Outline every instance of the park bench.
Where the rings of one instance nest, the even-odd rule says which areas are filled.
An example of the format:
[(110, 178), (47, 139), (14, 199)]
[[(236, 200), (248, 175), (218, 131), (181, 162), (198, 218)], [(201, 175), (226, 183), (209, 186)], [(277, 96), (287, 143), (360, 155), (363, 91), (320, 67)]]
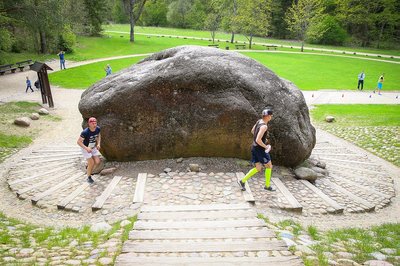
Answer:
[(208, 47), (212, 47), (219, 48), (219, 44), (208, 44)]
[(238, 49), (245, 49), (246, 47), (246, 45), (244, 44), (235, 44), (235, 48)]
[(30, 60), (20, 61), (22, 62), (17, 62), (16, 64), (20, 70), (22, 72), (25, 66), (29, 66), (32, 65), (32, 60), (28, 59)]
[(270, 50), (275, 49), (276, 50), (278, 46), (274, 45), (264, 45), (268, 51), (269, 50), (272, 49)]
[(0, 65), (0, 75), (4, 75), (5, 73), (5, 72), (10, 70), (12, 72), (10, 73), (15, 73), (15, 72), (17, 68), (18, 67), (13, 67), (13, 64), (8, 64), (6, 65)]

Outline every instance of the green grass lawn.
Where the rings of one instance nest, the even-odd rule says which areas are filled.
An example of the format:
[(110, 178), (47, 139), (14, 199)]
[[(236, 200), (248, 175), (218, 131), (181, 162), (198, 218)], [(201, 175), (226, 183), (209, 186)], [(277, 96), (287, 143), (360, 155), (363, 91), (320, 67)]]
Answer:
[(105, 77), (105, 71), (104, 69), (107, 64), (110, 64), (114, 73), (120, 70), (128, 67), (144, 58), (145, 57), (132, 57), (134, 58), (129, 58), (114, 60), (110, 60), (89, 64), (73, 68), (69, 68), (65, 70), (52, 73), (49, 74), (49, 77), (51, 84), (60, 86), (64, 88), (70, 88), (85, 89)]
[[(91, 59), (125, 55), (154, 53), (172, 47), (184, 45), (195, 45), (206, 46), (212, 42), (207, 41), (188, 39), (180, 38), (158, 37), (153, 36), (149, 38), (143, 35), (139, 35), (135, 36), (135, 42), (131, 43), (129, 40), (129, 34), (124, 34), (110, 33), (103, 37), (79, 37), (76, 52), (66, 56), (67, 59), (77, 61), (81, 61)], [(229, 44), (233, 47), (235, 45)]]
[[(211, 35), (209, 31), (186, 29), (171, 28), (155, 27), (149, 27), (135, 26), (135, 33), (148, 34), (159, 34), (183, 36), (189, 36), (203, 38), (211, 38)], [(327, 49), (350, 51), (362, 52), (367, 53), (374, 53), (393, 55), (400, 56), (400, 50), (386, 50), (370, 48), (353, 47), (331, 46), (308, 44), (306, 44), (306, 47), (322, 48)], [(254, 37), (253, 40), (255, 42), (265, 43), (269, 43), (293, 46), (299, 46), (302, 44), (298, 41), (292, 40), (284, 40), (269, 38)], [(111, 24), (104, 26), (105, 31), (118, 31), (125, 32), (129, 33), (131, 27), (127, 24)], [(216, 39), (227, 40), (231, 40), (231, 35), (232, 34), (218, 31), (216, 34)], [(242, 42), (244, 41), (248, 42), (247, 38), (241, 34), (235, 34), (235, 40)]]
[[(359, 146), (400, 167), (400, 105), (317, 105), (311, 111), (312, 119), (314, 124), (323, 129), (342, 138), (354, 143)], [(327, 115), (331, 115), (335, 117), (335, 123), (327, 123), (323, 121)]]
[(244, 54), (255, 59), (275, 72), (276, 74), (293, 82), (302, 90), (331, 89), (355, 89), (357, 85), (357, 75), (361, 70), (365, 70), (366, 76), (364, 87), (366, 90), (376, 88), (377, 81), (381, 73), (385, 73), (385, 82), (382, 90), (400, 90), (400, 64), (390, 63), (352, 58), (304, 54), (268, 53), (246, 53)]
[[(337, 89), (347, 89), (354, 90), (357, 84), (357, 75), (363, 68), (367, 75), (364, 86), (365, 89), (372, 89), (376, 86), (376, 82), (381, 72), (384, 72), (386, 77), (383, 89), (385, 91), (396, 90), (400, 90), (400, 76), (396, 74), (400, 72), (400, 64), (396, 64), (353, 58), (292, 53), (258, 53), (246, 52), (245, 55), (255, 59), (272, 70), (278, 75), (293, 82), (302, 90)], [(53, 73), (49, 75), (51, 83), (66, 88), (86, 88), (93, 84), (104, 77), (104, 67), (107, 63), (111, 64), (114, 73), (139, 61), (142, 57), (138, 58), (121, 59), (90, 64)], [(137, 49), (142, 51), (141, 45), (137, 43)]]
[(334, 104), (330, 104), (328, 105), (317, 105), (310, 111), (313, 117), (313, 121), (322, 123), (327, 115), (332, 115), (337, 117), (336, 122), (332, 125), (345, 127), (348, 126), (400, 126), (400, 105), (368, 105), (356, 104), (352, 105)]
[(30, 59), (34, 61), (44, 62), (45, 61), (49, 59), (55, 58), (57, 57), (58, 58), (56, 54), (54, 55), (47, 54), (27, 53), (26, 52), (22, 53), (9, 53), (1, 51), (0, 52), (0, 58), (2, 58), (1, 62), (2, 61), (9, 63), (7, 64), (12, 64)]

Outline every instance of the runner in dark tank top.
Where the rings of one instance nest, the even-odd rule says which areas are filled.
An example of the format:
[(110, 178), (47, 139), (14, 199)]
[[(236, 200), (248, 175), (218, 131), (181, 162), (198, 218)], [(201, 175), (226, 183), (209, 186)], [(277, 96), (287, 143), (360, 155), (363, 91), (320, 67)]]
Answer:
[(265, 185), (264, 189), (270, 191), (275, 191), (275, 189), (270, 185), (270, 181), (272, 173), (272, 165), (271, 158), (269, 152), (272, 146), (267, 144), (268, 127), (268, 123), (272, 118), (273, 113), (271, 109), (266, 109), (262, 111), (262, 119), (258, 120), (253, 127), (251, 131), (253, 135), (253, 142), (251, 151), (252, 155), (252, 162), (256, 166), (248, 172), (243, 179), (239, 180), (238, 182), (242, 190), (246, 190), (245, 184), (251, 177), (257, 173), (262, 170), (262, 166), (266, 167), (265, 168)]

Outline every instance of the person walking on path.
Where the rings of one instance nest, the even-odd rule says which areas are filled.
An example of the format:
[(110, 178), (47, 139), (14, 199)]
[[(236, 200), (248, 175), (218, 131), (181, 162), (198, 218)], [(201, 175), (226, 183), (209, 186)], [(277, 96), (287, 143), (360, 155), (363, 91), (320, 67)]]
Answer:
[(375, 93), (376, 89), (378, 90), (378, 94), (381, 95), (382, 95), (381, 92), (383, 87), (384, 77), (384, 73), (382, 73), (382, 74), (379, 78), (378, 80), (377, 87), (375, 88), (373, 92)]
[(105, 69), (106, 75), (107, 76), (112, 74), (112, 70), (109, 64), (108, 63)]
[(78, 139), (77, 144), (81, 147), (82, 153), (84, 157), (87, 161), (87, 181), (92, 184), (94, 181), (91, 176), (92, 175), (92, 171), (100, 162), (100, 157), (99, 159), (100, 151), (99, 153), (100, 148), (101, 138), (100, 132), (100, 128), (97, 124), (96, 118), (92, 117), (88, 119), (88, 127), (82, 131), (80, 136)]
[(60, 69), (62, 70), (63, 68), (66, 69), (65, 64), (65, 55), (64, 51), (61, 50), (57, 55), (59, 56), (60, 60)]
[(246, 191), (245, 184), (251, 177), (257, 173), (262, 170), (262, 164), (265, 168), (265, 185), (264, 189), (270, 191), (275, 191), (275, 189), (270, 185), (270, 181), (272, 172), (272, 165), (271, 158), (269, 152), (271, 149), (271, 145), (267, 144), (268, 141), (267, 138), (268, 123), (272, 118), (273, 111), (269, 109), (262, 110), (262, 119), (258, 120), (250, 132), (253, 134), (253, 141), (251, 151), (252, 157), (252, 161), (255, 165), (241, 180), (237, 180), (242, 190)]
[[(365, 77), (365, 74), (363, 70), (358, 76), (358, 83), (357, 88), (358, 90), (363, 90), (363, 86)], [(361, 89), (360, 88), (361, 86)]]
[(25, 90), (26, 94), (29, 88), (31, 91), (32, 92), (34, 92), (33, 88), (32, 90), (31, 82), (28, 76), (26, 78), (26, 92)]

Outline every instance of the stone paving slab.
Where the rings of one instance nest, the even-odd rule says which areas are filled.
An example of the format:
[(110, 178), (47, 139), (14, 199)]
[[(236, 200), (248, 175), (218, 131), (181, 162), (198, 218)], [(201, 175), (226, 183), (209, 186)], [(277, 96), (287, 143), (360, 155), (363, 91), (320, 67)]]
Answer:
[(214, 266), (218, 265), (233, 266), (261, 266), (265, 265), (272, 266), (291, 266), (304, 265), (294, 256), (292, 256), (284, 259), (275, 257), (247, 257), (243, 258), (237, 257), (226, 258), (218, 257), (211, 258), (197, 257), (186, 258), (180, 257), (175, 258), (169, 257), (133, 257), (129, 255), (122, 255), (118, 257), (117, 265), (134, 265), (138, 264), (142, 266), (167, 265), (172, 265), (176, 266), (185, 265), (197, 265)]
[[(258, 262), (268, 261), (270, 265), (302, 265), (300, 258), (292, 255), (284, 241), (278, 240), (274, 232), (268, 229), (264, 221), (256, 218), (257, 214), (249, 205), (239, 204), (213, 204), (203, 205), (176, 205), (150, 206), (144, 207), (142, 212), (138, 215), (138, 220), (130, 234), (130, 238), (124, 243), (122, 253), (116, 258), (116, 265), (130, 265), (134, 263), (148, 265), (171, 265), (197, 265), (201, 261), (207, 265), (236, 265), (238, 261), (248, 265), (263, 265)], [(195, 214), (202, 212), (201, 216), (192, 216), (188, 221), (182, 221), (182, 214), (188, 212)], [(166, 217), (145, 216), (141, 214), (157, 214), (160, 209)], [(247, 210), (239, 215), (232, 216), (232, 211)], [(205, 222), (204, 217), (210, 217)]]

